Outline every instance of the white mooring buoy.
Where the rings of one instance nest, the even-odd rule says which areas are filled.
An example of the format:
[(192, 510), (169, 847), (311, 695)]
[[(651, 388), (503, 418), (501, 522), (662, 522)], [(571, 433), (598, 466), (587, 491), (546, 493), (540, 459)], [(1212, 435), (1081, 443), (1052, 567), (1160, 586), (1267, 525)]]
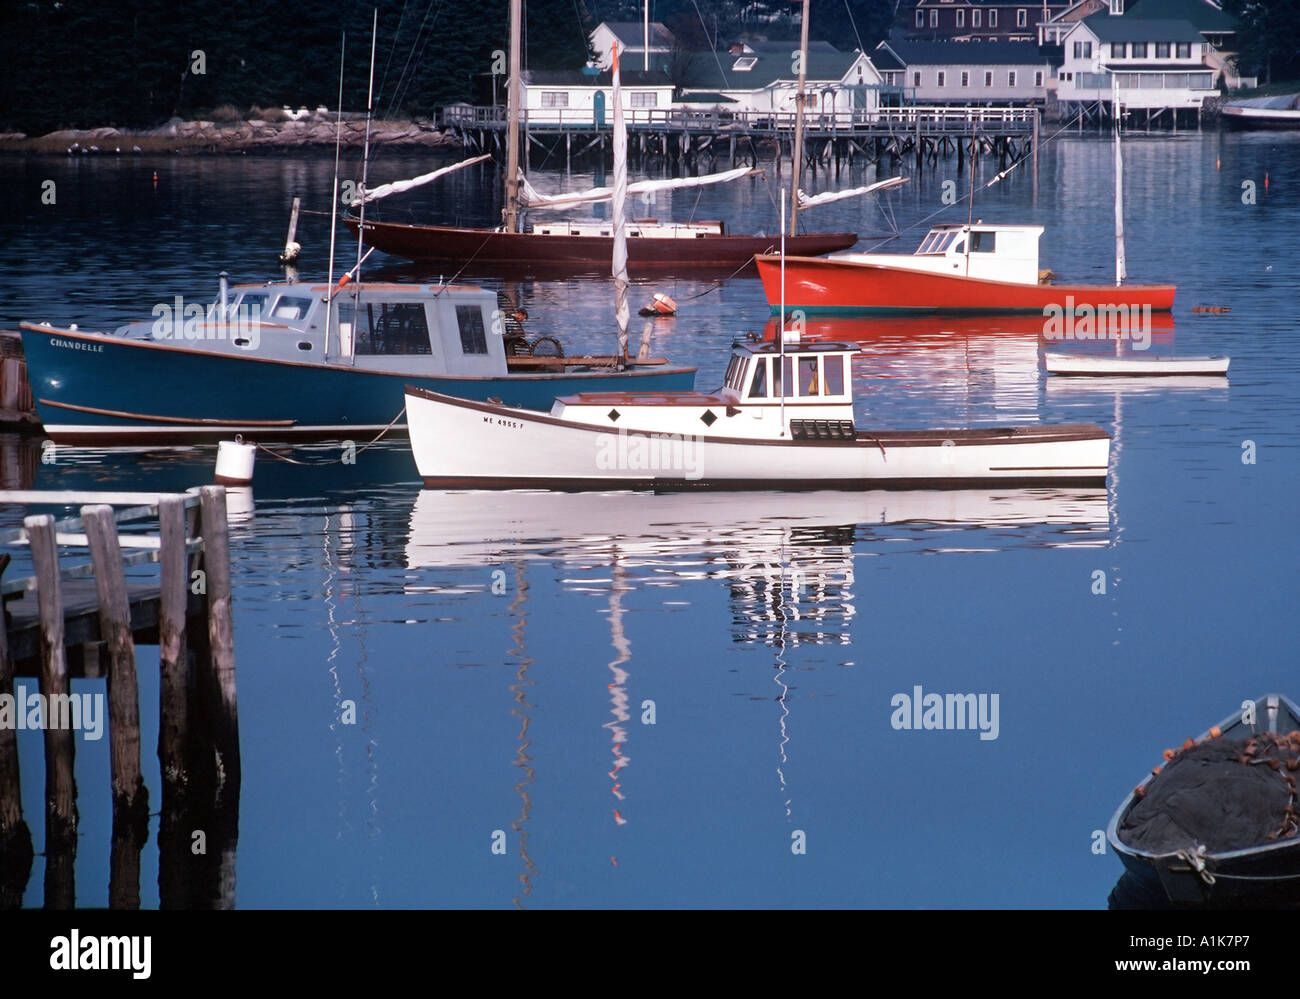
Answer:
[(248, 485), (252, 483), (256, 445), (244, 442), (241, 436), (237, 435), (235, 441), (219, 441), (215, 475), (215, 482), (224, 485)]

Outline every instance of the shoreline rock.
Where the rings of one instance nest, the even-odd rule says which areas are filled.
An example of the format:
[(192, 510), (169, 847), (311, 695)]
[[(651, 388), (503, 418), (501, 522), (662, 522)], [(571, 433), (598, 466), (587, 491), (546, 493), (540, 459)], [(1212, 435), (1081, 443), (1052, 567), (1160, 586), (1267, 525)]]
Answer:
[[(88, 129), (62, 129), (35, 138), (19, 133), (0, 134), (0, 152), (66, 153), (71, 154), (214, 153), (278, 152), (305, 148), (334, 147), (337, 124), (333, 117), (323, 113), (301, 118), (281, 120), (252, 119), (230, 122), (174, 119), (153, 129), (131, 130), (103, 127)], [(459, 149), (461, 144), (452, 134), (442, 132), (431, 119), (420, 118), (401, 120), (376, 120), (371, 123), (370, 142), (372, 146)], [(361, 147), (365, 143), (366, 125), (363, 117), (345, 115), (338, 133), (343, 147)]]

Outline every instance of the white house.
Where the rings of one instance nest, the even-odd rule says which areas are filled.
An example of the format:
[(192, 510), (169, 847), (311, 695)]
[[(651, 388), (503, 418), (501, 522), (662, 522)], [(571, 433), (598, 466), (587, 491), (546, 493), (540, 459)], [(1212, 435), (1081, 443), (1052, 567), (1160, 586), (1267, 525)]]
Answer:
[[(695, 53), (681, 78), (681, 101), (699, 103), (697, 98), (705, 93), (721, 96), (727, 110), (749, 114), (753, 120), (787, 128), (794, 121), (798, 88), (799, 42), (777, 41), (734, 46), (730, 53)], [(813, 127), (834, 125), (872, 116), (878, 106), (882, 77), (869, 56), (859, 51), (843, 52), (824, 42), (810, 43), (805, 66), (808, 120)]]
[(887, 85), (901, 89), (904, 104), (933, 105), (996, 106), (1026, 105), (1044, 102), (1052, 79), (1051, 65), (1034, 42), (998, 42), (916, 41), (891, 38), (880, 43), (874, 56)]
[(1184, 20), (1125, 18), (1102, 11), (1076, 23), (1063, 37), (1065, 58), (1059, 72), (1057, 96), (1061, 102), (1110, 103), (1116, 84), (1121, 107), (1142, 109), (1200, 109), (1206, 97), (1217, 95), (1216, 70), (1205, 60), (1211, 47), (1194, 25)]
[[(612, 125), (612, 74), (607, 71), (596, 74), (584, 71), (534, 71), (524, 71), (521, 78), (522, 100), (528, 126), (592, 124), (603, 126)], [(620, 80), (625, 119), (628, 124), (662, 121), (673, 108), (674, 85), (665, 72), (652, 70), (648, 73), (635, 69), (625, 69), (620, 55)]]
[(675, 38), (663, 23), (653, 22), (649, 23), (649, 49), (645, 44), (645, 26), (643, 22), (603, 22), (594, 29), (589, 37), (591, 48), (595, 55), (597, 65), (603, 70), (610, 70), (612, 66), (612, 50), (614, 43), (618, 43), (621, 69), (665, 70), (670, 59)]

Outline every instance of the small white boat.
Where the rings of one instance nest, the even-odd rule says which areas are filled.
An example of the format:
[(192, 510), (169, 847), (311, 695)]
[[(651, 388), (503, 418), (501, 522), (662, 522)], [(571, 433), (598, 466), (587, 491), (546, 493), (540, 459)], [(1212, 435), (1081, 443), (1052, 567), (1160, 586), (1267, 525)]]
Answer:
[(1228, 370), (1230, 357), (1151, 357), (1128, 355), (1122, 357), (1075, 354), (1047, 353), (1044, 358), (1046, 371), (1051, 374), (1075, 376), (1124, 376), (1147, 377), (1182, 376), (1225, 376)]
[(786, 490), (943, 489), (979, 486), (1105, 485), (1111, 437), (1097, 424), (1008, 426), (969, 429), (859, 430), (854, 423), (850, 363), (855, 347), (833, 343), (806, 344), (787, 350), (783, 344), (734, 344), (723, 387), (713, 394), (694, 392), (600, 392), (559, 397), (548, 414), (461, 399), (410, 386), (405, 393), (413, 456), (424, 484), (431, 488), (508, 488), (677, 490), (701, 488)]

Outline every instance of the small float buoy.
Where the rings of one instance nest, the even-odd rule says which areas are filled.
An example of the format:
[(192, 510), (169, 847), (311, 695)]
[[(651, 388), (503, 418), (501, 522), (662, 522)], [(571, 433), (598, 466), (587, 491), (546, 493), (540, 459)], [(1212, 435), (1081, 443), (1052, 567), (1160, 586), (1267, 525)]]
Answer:
[(152, 178), (153, 185), (156, 186), (158, 185), (159, 179), (156, 169), (153, 173)]
[(638, 312), (642, 316), (674, 316), (677, 311), (677, 304), (668, 296), (661, 293), (655, 293), (651, 301)]
[(215, 478), (216, 483), (226, 485), (247, 485), (252, 483), (256, 445), (244, 442), (242, 436), (238, 435), (234, 441), (219, 441)]
[(1264, 185), (1266, 191), (1269, 187), (1269, 174), (1266, 172), (1264, 180)]

